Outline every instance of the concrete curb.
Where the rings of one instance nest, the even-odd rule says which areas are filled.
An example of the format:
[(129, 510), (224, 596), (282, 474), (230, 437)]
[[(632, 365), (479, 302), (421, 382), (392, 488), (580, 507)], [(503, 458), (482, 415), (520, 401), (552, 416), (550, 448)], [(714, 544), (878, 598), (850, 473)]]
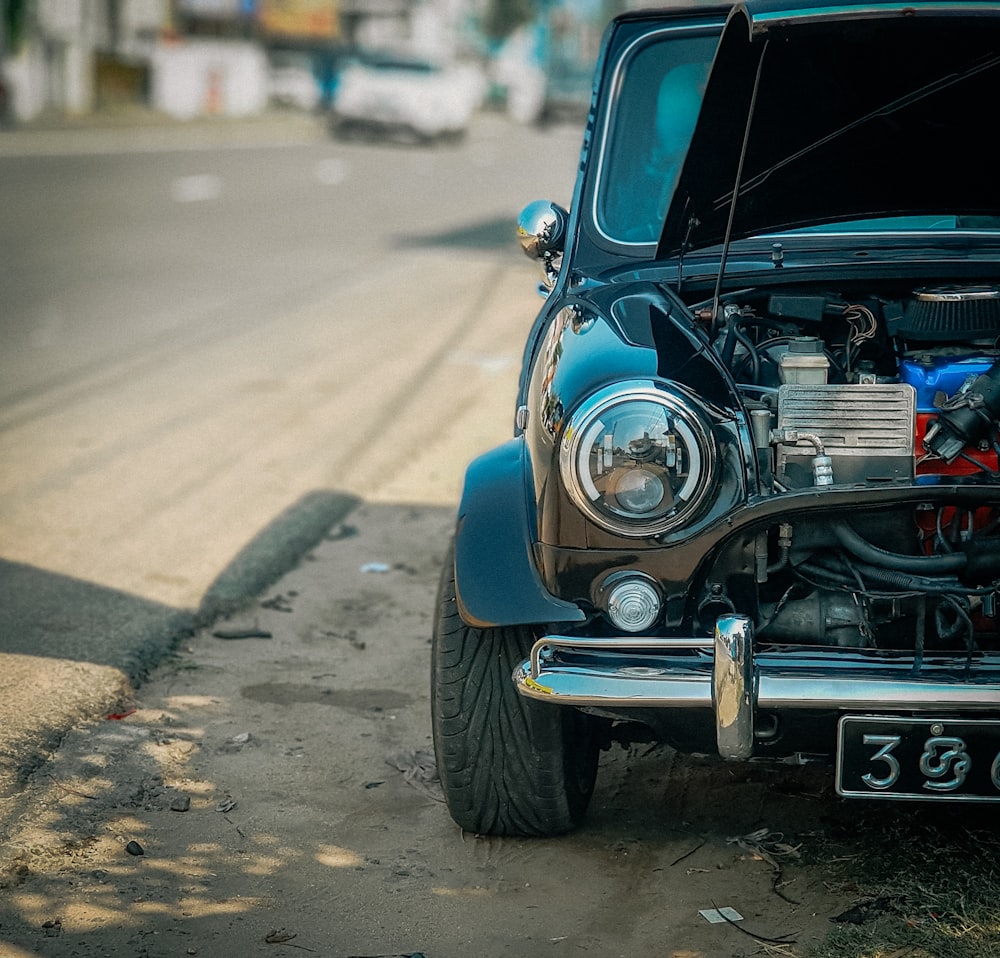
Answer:
[(132, 691), (184, 636), (254, 602), (263, 590), (286, 574), (360, 503), (355, 497), (332, 492), (315, 492), (303, 497), (255, 536), (208, 589), (197, 611), (177, 609), (111, 589), (30, 566), (0, 560), (0, 800), (0, 838), (18, 806), (17, 795), (29, 775), (44, 765), (48, 756), (75, 724), (94, 721), (124, 705)]
[(359, 505), (359, 500), (352, 496), (334, 492), (313, 492), (303, 497), (273, 520), (245, 546), (208, 589), (195, 616), (196, 625), (203, 626), (249, 605), (267, 588), (295, 566), (307, 552), (320, 542), (333, 525), (341, 521)]

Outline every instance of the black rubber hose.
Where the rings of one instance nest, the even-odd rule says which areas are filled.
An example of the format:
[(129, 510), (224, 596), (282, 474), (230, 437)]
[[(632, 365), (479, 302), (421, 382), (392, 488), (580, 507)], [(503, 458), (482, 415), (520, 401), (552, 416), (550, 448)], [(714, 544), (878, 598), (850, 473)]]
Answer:
[(844, 523), (836, 523), (832, 528), (839, 544), (850, 553), (868, 564), (896, 571), (911, 572), (918, 574), (929, 574), (959, 571), (967, 565), (967, 556), (963, 553), (934, 556), (919, 556), (905, 555), (889, 552), (873, 545)]
[(958, 580), (928, 577), (869, 565), (858, 565), (857, 570), (865, 580), (894, 588), (901, 592), (919, 592), (951, 595), (963, 594), (967, 591)]
[[(927, 577), (895, 570), (886, 569), (867, 564), (858, 564), (853, 567), (867, 584), (875, 584), (893, 592), (900, 593), (956, 594), (963, 595), (970, 591), (957, 580)], [(834, 569), (822, 558), (814, 556), (807, 562), (800, 564), (797, 568), (811, 575), (818, 573), (827, 577), (827, 583), (854, 591), (858, 588), (857, 584), (840, 569)]]
[(996, 581), (1000, 576), (1000, 542), (994, 537), (982, 539), (974, 539), (960, 546), (963, 552), (967, 557), (968, 565), (960, 577), (966, 584), (986, 585)]

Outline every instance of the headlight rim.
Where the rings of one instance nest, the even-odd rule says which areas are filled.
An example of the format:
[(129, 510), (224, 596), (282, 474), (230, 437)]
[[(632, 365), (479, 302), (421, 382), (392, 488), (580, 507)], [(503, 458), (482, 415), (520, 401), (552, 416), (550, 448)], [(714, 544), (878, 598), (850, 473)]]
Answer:
[[(718, 453), (710, 421), (702, 406), (679, 385), (665, 381), (644, 379), (624, 381), (595, 390), (579, 402), (568, 417), (559, 442), (559, 468), (562, 485), (572, 502), (588, 519), (607, 532), (631, 539), (656, 537), (685, 524), (695, 514), (714, 486)], [(581, 449), (588, 449), (602, 426), (602, 417), (625, 404), (651, 401), (665, 410), (680, 427), (683, 440), (694, 453), (695, 468), (678, 491), (682, 505), (650, 519), (641, 515), (631, 518), (600, 506), (602, 495), (597, 490), (590, 472), (581, 468)]]

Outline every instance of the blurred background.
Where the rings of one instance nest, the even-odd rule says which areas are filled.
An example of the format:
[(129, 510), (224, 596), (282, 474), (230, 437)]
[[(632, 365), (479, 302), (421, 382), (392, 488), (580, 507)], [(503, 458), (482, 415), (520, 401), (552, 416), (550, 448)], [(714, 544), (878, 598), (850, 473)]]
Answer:
[(182, 120), (203, 115), (251, 116), (275, 104), (309, 111), (333, 107), (345, 72), (360, 61), (372, 69), (409, 66), (411, 72), (451, 70), (475, 105), (505, 109), (520, 122), (533, 122), (563, 111), (581, 112), (589, 99), (590, 81), (602, 31), (611, 16), (637, 3), (632, 0), (1, 0), (0, 55), (5, 122), (27, 122), (52, 112), (77, 115), (141, 105)]

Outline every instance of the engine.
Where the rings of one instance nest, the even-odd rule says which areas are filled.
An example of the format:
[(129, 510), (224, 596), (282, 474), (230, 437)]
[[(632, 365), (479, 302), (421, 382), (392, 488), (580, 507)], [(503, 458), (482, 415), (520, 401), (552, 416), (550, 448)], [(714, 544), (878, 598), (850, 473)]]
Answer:
[[(773, 496), (837, 486), (928, 488), (954, 482), (983, 492), (945, 503), (939, 496), (900, 496), (900, 506), (865, 510), (863, 495), (856, 511), (812, 519), (792, 508), (753, 544), (759, 638), (764, 642), (940, 650), (998, 648), (995, 602), (1000, 576), (1000, 458), (1000, 289), (986, 286), (907, 289), (896, 295), (778, 290), (724, 302), (710, 331), (714, 347), (733, 374), (749, 413), (757, 456), (760, 496)], [(735, 556), (721, 556), (702, 589), (702, 628), (731, 600), (725, 595), (726, 568), (735, 568)]]
[(998, 474), (997, 424), (1000, 419), (1000, 288), (977, 287), (922, 289), (901, 301), (872, 296), (848, 300), (829, 294), (771, 293), (759, 303), (725, 303), (715, 343), (742, 388), (753, 421), (758, 449), (773, 449), (775, 490), (811, 485), (904, 479), (923, 474)]

